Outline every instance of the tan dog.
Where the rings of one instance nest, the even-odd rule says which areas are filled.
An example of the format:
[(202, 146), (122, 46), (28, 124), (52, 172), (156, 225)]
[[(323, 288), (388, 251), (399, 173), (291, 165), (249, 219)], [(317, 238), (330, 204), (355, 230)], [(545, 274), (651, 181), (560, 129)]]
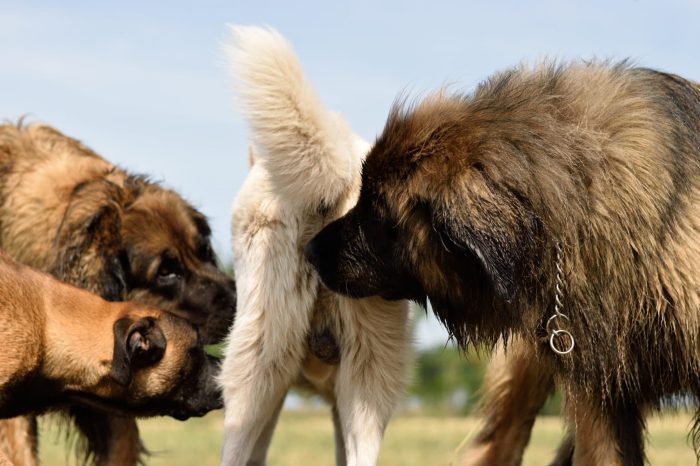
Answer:
[[(556, 383), (565, 394), (569, 429), (574, 438), (573, 448), (557, 459), (569, 465), (644, 465), (645, 417), (662, 406), (664, 398), (681, 394), (697, 404), (700, 396), (700, 152), (700, 86), (678, 76), (633, 66), (593, 61), (518, 67), (496, 74), (467, 95), (438, 93), (413, 106), (396, 106), (364, 164), (360, 199), (348, 214), (328, 226), (306, 246), (306, 253), (329, 289), (355, 297), (430, 299), (433, 309), (460, 345), (496, 345), (502, 337), (510, 343), (486, 382), (492, 382), (487, 425), (467, 460), (473, 465), (518, 465), (537, 409)], [(692, 432), (696, 453), (700, 455), (700, 409)]]
[(218, 365), (204, 352), (196, 327), (185, 320), (166, 312), (128, 302), (110, 303), (91, 293), (63, 283), (48, 275), (18, 264), (0, 252), (0, 338), (6, 350), (0, 353), (0, 418), (43, 412), (68, 403), (77, 403), (97, 407), (123, 415), (169, 415), (181, 419), (201, 415), (222, 405), (220, 394), (213, 377)]
[[(227, 466), (262, 465), (284, 396), (293, 383), (301, 383), (323, 396), (333, 407), (337, 465), (368, 466), (376, 463), (384, 430), (404, 390), (410, 359), (409, 303), (375, 298), (350, 300), (319, 285), (318, 278), (303, 256), (303, 245), (327, 223), (345, 212), (358, 194), (359, 170), (368, 145), (352, 132), (343, 119), (323, 108), (308, 82), (289, 43), (275, 31), (252, 27), (234, 28), (233, 64), (255, 148), (251, 170), (234, 203), (232, 219), (232, 248), (239, 292), (237, 320), (231, 332), (220, 377), (225, 397), (225, 437), (222, 463)], [(317, 357), (321, 346), (336, 349), (340, 361), (334, 365), (323, 364)]]
[[(38, 125), (24, 126), (0, 125), (0, 247), (18, 261), (50, 273), (64, 281), (91, 291), (110, 301), (130, 300), (150, 305), (180, 315), (196, 325), (205, 343), (216, 342), (227, 333), (235, 313), (235, 286), (233, 281), (217, 268), (210, 242), (210, 230), (205, 217), (173, 190), (166, 189), (142, 176), (131, 174), (113, 165), (79, 142), (47, 126)], [(122, 416), (111, 416), (97, 410), (67, 404), (66, 409), (85, 438), (85, 456), (96, 463), (120, 466), (136, 464), (142, 449), (135, 420)], [(36, 463), (36, 420), (32, 417), (0, 422), (0, 446), (16, 463), (28, 466)]]

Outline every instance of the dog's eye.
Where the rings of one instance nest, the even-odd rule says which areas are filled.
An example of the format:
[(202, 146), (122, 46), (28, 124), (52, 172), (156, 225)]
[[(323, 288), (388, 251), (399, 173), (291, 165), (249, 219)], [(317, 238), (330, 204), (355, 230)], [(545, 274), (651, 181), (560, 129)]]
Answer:
[(178, 274), (172, 271), (167, 268), (161, 268), (158, 273), (160, 278), (176, 278)]
[(177, 259), (170, 257), (165, 256), (162, 260), (157, 273), (159, 279), (170, 280), (182, 277), (182, 269)]
[(215, 258), (213, 250), (211, 246), (208, 242), (203, 242), (198, 249), (197, 254), (200, 259), (205, 262), (210, 262), (215, 263)]

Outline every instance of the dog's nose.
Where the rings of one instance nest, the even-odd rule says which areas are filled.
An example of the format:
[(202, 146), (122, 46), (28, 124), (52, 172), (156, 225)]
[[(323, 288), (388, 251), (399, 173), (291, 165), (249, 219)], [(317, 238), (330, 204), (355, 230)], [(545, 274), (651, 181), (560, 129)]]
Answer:
[(319, 255), (317, 243), (315, 238), (306, 244), (304, 250), (304, 254), (307, 260), (316, 268), (318, 268), (319, 262)]

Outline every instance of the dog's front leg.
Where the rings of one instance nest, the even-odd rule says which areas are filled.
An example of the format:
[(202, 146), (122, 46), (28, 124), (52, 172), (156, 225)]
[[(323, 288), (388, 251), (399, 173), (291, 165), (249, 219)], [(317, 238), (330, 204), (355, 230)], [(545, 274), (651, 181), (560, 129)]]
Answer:
[(381, 400), (382, 394), (374, 395), (368, 387), (359, 385), (364, 384), (370, 385), (379, 390), (381, 374), (365, 373), (364, 380), (360, 379), (360, 369), (349, 367), (343, 367), (342, 362), (338, 380), (337, 395), (338, 425), (334, 426), (336, 430), (336, 439), (338, 439), (339, 429), (342, 440), (336, 443), (336, 464), (344, 466), (372, 466), (376, 464), (384, 431), (394, 409), (389, 400)]
[(0, 420), (0, 452), (4, 452), (10, 464), (29, 466), (36, 466), (38, 462), (37, 427), (37, 420), (35, 416), (23, 416), (14, 418)]
[(140, 439), (138, 427), (134, 418), (111, 415), (81, 406), (72, 406), (69, 412), (79, 430), (86, 440), (85, 445), (86, 450), (82, 452), (86, 458), (92, 457), (94, 466), (127, 466), (139, 464), (141, 454), (145, 451)]
[(340, 298), (344, 332), (341, 347), (342, 354), (335, 389), (338, 413), (342, 429), (348, 466), (370, 466), (376, 464), (384, 431), (404, 390), (409, 362), (411, 358), (408, 306), (405, 302), (389, 302), (376, 298), (353, 300)]
[(135, 418), (110, 416), (104, 420), (110, 425), (111, 438), (108, 443), (108, 449), (106, 453), (106, 457), (102, 458), (98, 464), (101, 466), (126, 466), (139, 464), (140, 456), (144, 449), (139, 436), (139, 432)]

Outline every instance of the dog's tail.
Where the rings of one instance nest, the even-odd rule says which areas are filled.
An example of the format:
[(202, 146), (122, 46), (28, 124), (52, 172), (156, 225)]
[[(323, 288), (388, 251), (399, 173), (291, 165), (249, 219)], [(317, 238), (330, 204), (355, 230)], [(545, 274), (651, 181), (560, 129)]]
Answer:
[(335, 205), (344, 193), (359, 184), (361, 163), (369, 148), (368, 144), (352, 132), (345, 121), (338, 115), (324, 109), (312, 88), (304, 78), (300, 64), (290, 44), (283, 36), (273, 29), (245, 26), (231, 26), (232, 38), (226, 50), (237, 85), (244, 113), (251, 128), (257, 163), (261, 163), (271, 174), (271, 182), (279, 194), (292, 201), (302, 202), (305, 206), (321, 208)]

